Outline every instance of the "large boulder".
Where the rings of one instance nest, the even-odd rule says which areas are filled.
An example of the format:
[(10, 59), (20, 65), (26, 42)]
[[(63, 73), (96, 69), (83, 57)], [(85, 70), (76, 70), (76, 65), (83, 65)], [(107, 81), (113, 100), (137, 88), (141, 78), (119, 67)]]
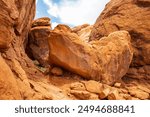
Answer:
[(28, 55), (31, 59), (38, 60), (39, 64), (43, 66), (47, 66), (48, 64), (49, 57), (49, 53), (48, 40), (47, 42), (48, 38), (48, 37), (50, 33), (51, 29), (50, 19), (46, 17), (42, 17), (44, 18), (35, 19), (37, 20), (33, 21), (32, 27), (29, 33), (29, 38), (28, 43), (26, 47), (26, 51)]
[(43, 18), (39, 18), (33, 21), (32, 24), (32, 28), (35, 27), (43, 26), (47, 26), (51, 28), (51, 22), (50, 24), (51, 19), (47, 17), (41, 17)]
[(146, 79), (150, 79), (150, 55), (150, 37), (149, 39), (150, 33), (150, 7), (150, 0), (111, 0), (106, 6), (104, 10), (98, 18), (95, 24), (90, 37), (90, 40), (97, 40), (104, 36), (106, 36), (115, 31), (122, 30), (126, 30), (130, 33), (131, 37), (131, 41), (134, 48), (134, 54), (132, 63), (130, 67), (129, 72), (127, 75), (128, 77), (141, 79), (142, 78)]
[(50, 60), (51, 64), (54, 64), (62, 67), (66, 69), (82, 76), (87, 79), (91, 79), (99, 81), (101, 81), (108, 84), (112, 84), (116, 81), (121, 79), (126, 73), (129, 67), (130, 63), (132, 59), (132, 48), (130, 44), (130, 36), (127, 31), (123, 31), (115, 32), (106, 37), (101, 38), (101, 40), (95, 41), (88, 43), (79, 38), (79, 36), (75, 33), (70, 32), (72, 31), (66, 30), (68, 31), (64, 30), (64, 32), (62, 27), (60, 31), (57, 27), (55, 30), (51, 32), (49, 39), (50, 56)]

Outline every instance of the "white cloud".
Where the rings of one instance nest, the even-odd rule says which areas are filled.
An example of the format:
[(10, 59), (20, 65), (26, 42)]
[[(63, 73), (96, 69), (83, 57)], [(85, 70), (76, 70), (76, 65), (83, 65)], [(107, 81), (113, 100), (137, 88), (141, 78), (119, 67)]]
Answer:
[(36, 5), (38, 2), (38, 0), (36, 0)]
[(45, 4), (49, 7), (48, 11), (47, 11), (51, 16), (58, 17), (59, 10), (58, 6), (59, 8), (58, 4), (54, 3), (53, 0), (43, 0)]
[(55, 1), (53, 0), (43, 0), (44, 2), (48, 7), (49, 8), (47, 12), (52, 16), (53, 16), (60, 19), (61, 23), (69, 24), (72, 25), (77, 26), (75, 25), (80, 25), (85, 23), (94, 24), (95, 20), (96, 20), (100, 13), (104, 8), (104, 6), (111, 0), (61, 0), (61, 2), (57, 4), (53, 2)]
[(60, 23), (55, 22), (52, 22), (52, 29), (53, 29)]

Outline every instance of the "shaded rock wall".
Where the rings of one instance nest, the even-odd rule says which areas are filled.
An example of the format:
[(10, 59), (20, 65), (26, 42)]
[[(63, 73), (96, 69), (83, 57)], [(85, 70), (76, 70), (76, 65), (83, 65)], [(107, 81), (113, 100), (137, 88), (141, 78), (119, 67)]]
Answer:
[(129, 77), (142, 79), (140, 78), (149, 79), (150, 79), (150, 55), (150, 37), (149, 39), (150, 33), (150, 21), (149, 23), (150, 17), (150, 1), (148, 0), (111, 0), (106, 6), (106, 7), (102, 13), (98, 18), (95, 24), (90, 37), (90, 40), (98, 40), (98, 39), (111, 33), (112, 32), (119, 30), (126, 30), (130, 33), (131, 37), (131, 41), (134, 48), (134, 53), (133, 60), (128, 73), (127, 76)]
[(42, 17), (44, 18), (41, 18), (34, 20), (32, 24), (32, 28), (30, 30), (29, 34), (29, 38), (28, 43), (26, 48), (26, 52), (30, 58), (34, 60), (38, 60), (38, 62), (39, 62), (41, 66), (47, 66), (49, 65), (48, 60), (49, 62), (49, 52), (48, 41), (48, 37), (50, 33), (51, 29), (50, 18), (46, 17)]
[[(27, 77), (29, 76), (26, 73), (27, 68), (34, 68), (34, 66), (30, 60), (26, 55), (24, 50), (25, 42), (27, 38), (29, 29), (30, 29), (31, 23), (35, 14), (35, 0), (10, 0), (12, 1), (1, 0), (0, 3), (0, 24), (1, 22), (0, 29), (0, 48), (1, 54), (2, 56), (1, 61), (5, 62), (6, 65), (5, 65), (8, 70), (9, 76), (5, 76), (5, 72), (4, 71), (1, 75), (1, 79), (6, 79), (8, 78), (13, 80), (9, 81), (14, 83), (11, 83), (12, 87), (16, 87), (16, 89), (20, 89), (15, 91), (17, 93), (9, 93), (9, 92), (13, 92), (13, 88), (12, 90), (7, 83), (7, 80), (5, 81), (6, 83), (2, 83), (1, 87), (3, 87), (5, 91), (6, 89), (6, 95), (8, 91), (8, 93), (7, 97), (6, 97), (4, 96), (3, 92), (0, 92), (1, 93), (0, 98), (4, 97), (6, 98), (5, 99), (9, 99), (8, 97), (14, 97), (14, 99), (22, 99), (26, 97), (25, 94), (26, 90), (31, 88), (30, 87)], [(22, 84), (21, 87), (26, 87), (22, 91), (18, 84)], [(5, 67), (2, 69), (0, 69), (2, 72)], [(18, 85), (15, 84), (17, 83)], [(7, 87), (5, 86), (8, 85)], [(20, 94), (18, 95), (15, 94)]]
[[(60, 91), (59, 89), (41, 81), (39, 80), (44, 77), (43, 76), (36, 68), (33, 63), (28, 57), (25, 52), (25, 47), (28, 40), (27, 40), (29, 29), (30, 31), (31, 24), (35, 14), (35, 0), (0, 0), (0, 53), (0, 99), (56, 99), (56, 94), (60, 95), (60, 98), (65, 97), (59, 93)], [(54, 98), (52, 94), (53, 94), (55, 91)], [(56, 88), (55, 90), (54, 92), (54, 88)], [(59, 99), (58, 96), (57, 99)]]

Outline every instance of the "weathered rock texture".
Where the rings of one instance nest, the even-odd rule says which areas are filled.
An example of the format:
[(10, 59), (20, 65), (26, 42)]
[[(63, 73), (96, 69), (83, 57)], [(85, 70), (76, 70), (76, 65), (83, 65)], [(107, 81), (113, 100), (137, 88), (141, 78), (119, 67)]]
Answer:
[(133, 60), (128, 73), (127, 75), (128, 77), (141, 79), (142, 78), (146, 79), (150, 79), (150, 55), (150, 37), (149, 39), (150, 33), (150, 1), (148, 0), (111, 0), (107, 5), (105, 9), (99, 17), (94, 25), (90, 38), (90, 40), (97, 40), (104, 36), (106, 36), (112, 32), (119, 30), (126, 30), (130, 33), (131, 37), (131, 41), (134, 48), (134, 53)]
[[(75, 98), (80, 99), (85, 99), (83, 100), (92, 99), (97, 100), (101, 99), (114, 100), (136, 100), (143, 99), (141, 100), (150, 99), (150, 91), (148, 87), (146, 86), (141, 86), (141, 84), (140, 84), (137, 86), (126, 86), (126, 88), (122, 87), (112, 87), (108, 85), (100, 83), (96, 81), (91, 80), (89, 81), (77, 81), (73, 83), (69, 84), (67, 83), (64, 89), (62, 90), (66, 90), (71, 93), (71, 95), (75, 96)], [(65, 89), (66, 88), (68, 89)]]
[(68, 99), (66, 95), (63, 95), (60, 90), (60, 89), (50, 85), (46, 82), (41, 79), (43, 76), (35, 67), (31, 60), (28, 57), (25, 52), (25, 48), (27, 41), (28, 33), (30, 29), (32, 21), (34, 17), (35, 13), (35, 0), (0, 0), (0, 99)]
[[(149, 18), (149, 11), (150, 0), (112, 0), (106, 7), (106, 8), (94, 26), (93, 31), (92, 26), (86, 25), (79, 26), (72, 29), (66, 25), (59, 25), (52, 31), (50, 31), (51, 27), (50, 20), (49, 18), (41, 18), (33, 21), (35, 13), (35, 0), (0, 0), (0, 99), (63, 99), (92, 99), (96, 100), (101, 99), (137, 99), (150, 99), (150, 80), (144, 80), (150, 78), (149, 49)], [(29, 55), (32, 59), (36, 59), (35, 64), (40, 64), (44, 66), (47, 55), (45, 52), (48, 48), (45, 42), (48, 38), (50, 48), (50, 64), (59, 65), (51, 70), (51, 74), (45, 77), (34, 65), (32, 60), (28, 58)], [(131, 41), (134, 48), (134, 58), (129, 70), (128, 69), (131, 62), (133, 53), (128, 32), (124, 31), (120, 31), (114, 32), (114, 31), (123, 29), (129, 31), (132, 37)], [(89, 42), (88, 37), (92, 29), (91, 38), (91, 40), (98, 40)], [(94, 79), (88, 81), (81, 79), (80, 75), (88, 79)], [(77, 74), (74, 74), (66, 71), (66, 69)], [(102, 83), (115, 84), (111, 86)], [(135, 79), (123, 77), (126, 73), (126, 77), (131, 77)], [(33, 50), (30, 54), (28, 49)], [(122, 78), (124, 82), (118, 81)], [(30, 32), (29, 37), (28, 41), (28, 33)], [(66, 68), (62, 70), (60, 67)], [(28, 55), (27, 57), (26, 51)], [(92, 80), (99, 80), (95, 81)]]
[(80, 38), (86, 42), (90, 41), (89, 40), (90, 35), (93, 27), (92, 25), (84, 24), (83, 25), (75, 27), (72, 29), (72, 32), (77, 33), (77, 34)]
[(101, 81), (108, 84), (112, 84), (116, 81), (121, 79), (126, 73), (129, 67), (130, 63), (132, 59), (132, 48), (130, 44), (130, 37), (127, 31), (114, 32), (107, 37), (103, 37), (101, 40), (88, 43), (87, 43), (81, 39), (80, 39), (78, 35), (68, 30), (63, 31), (61, 27), (61, 31), (56, 27), (51, 33), (49, 38), (50, 54), (50, 61), (51, 63), (62, 67), (66, 69), (82, 76), (85, 78), (90, 79)]
[[(0, 23), (1, 21), (0, 30), (0, 43), (1, 41), (0, 51), (3, 52), (2, 55), (2, 60), (4, 57), (5, 61), (5, 64), (7, 64), (9, 69), (10, 74), (12, 74), (8, 77), (13, 77), (10, 79), (14, 79), (11, 82), (14, 82), (14, 86), (15, 84), (15, 79), (18, 84), (18, 85), (15, 86), (19, 88), (19, 92), (13, 93), (8, 93), (7, 97), (5, 97), (5, 99), (9, 99), (8, 97), (16, 97), (13, 99), (20, 99), (20, 95), (21, 95), (22, 100), (23, 99), (25, 95), (25, 91), (27, 95), (28, 91), (25, 90), (27, 89), (21, 90), (20, 91), (21, 88), (17, 86), (22, 83), (22, 87), (27, 86), (30, 90), (28, 79), (27, 81), (27, 76), (33, 74), (26, 74), (26, 72), (29, 72), (30, 68), (32, 68), (36, 71), (33, 64), (32, 63), (28, 58), (25, 53), (24, 48), (25, 41), (27, 37), (31, 22), (32, 22), (35, 12), (35, 0), (21, 0), (23, 1), (17, 0), (10, 0), (12, 1), (1, 0), (0, 3)], [(3, 87), (6, 92), (4, 93), (10, 92), (11, 88), (7, 87), (4, 87), (7, 85), (4, 83), (0, 83), (2, 84), (1, 87)], [(4, 96), (3, 92), (0, 92), (0, 98)], [(2, 79), (7, 79), (4, 74)], [(18, 97), (17, 98), (16, 94), (20, 94)]]
[(50, 24), (51, 19), (47, 17), (41, 17), (43, 18), (39, 18), (33, 21), (32, 24), (32, 28), (35, 27), (43, 26), (47, 26), (51, 28), (51, 22)]
[(8, 65), (6, 64), (4, 60), (1, 56), (0, 54), (0, 99), (21, 99), (21, 96), (19, 92), (19, 87), (17, 85), (17, 81), (16, 83), (15, 77), (14, 77), (12, 72)]
[(50, 33), (51, 29), (50, 19), (46, 17), (42, 18), (40, 18), (34, 21), (33, 21), (31, 30), (30, 30), (29, 34), (29, 38), (28, 43), (26, 49), (26, 51), (29, 57), (34, 60), (39, 60), (37, 61), (41, 64), (40, 65), (44, 66), (48, 66), (49, 54), (48, 40), (48, 37)]

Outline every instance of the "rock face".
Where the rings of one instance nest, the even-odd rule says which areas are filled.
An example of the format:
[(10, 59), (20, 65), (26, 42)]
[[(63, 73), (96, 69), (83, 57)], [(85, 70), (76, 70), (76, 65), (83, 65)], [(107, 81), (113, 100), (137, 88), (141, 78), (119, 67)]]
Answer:
[[(35, 13), (35, 0), (0, 0), (0, 76), (0, 99), (37, 99), (42, 100), (49, 99), (56, 99), (60, 100), (77, 99), (89, 100), (108, 99), (113, 100), (128, 99), (150, 99), (150, 80), (144, 80), (146, 79), (150, 79), (150, 62), (149, 53), (150, 55), (149, 36), (150, 32), (149, 25), (150, 14), (149, 10), (150, 2), (149, 0), (112, 0), (106, 7), (94, 26), (94, 27), (86, 24), (72, 28), (66, 25), (58, 25), (52, 32), (51, 27), (50, 19), (46, 17), (38, 19), (33, 21)], [(41, 74), (50, 70), (51, 74), (45, 76)], [(48, 69), (47, 64), (54, 64), (54, 66), (48, 67), (53, 69)], [(81, 76), (87, 79), (86, 80), (82, 80)], [(132, 62), (133, 53), (134, 49), (134, 58)], [(119, 30), (128, 30), (126, 31), (117, 31)], [(91, 40), (89, 42), (89, 35)], [(65, 68), (63, 70), (59, 67)], [(48, 59), (50, 56), (50, 62)], [(30, 59), (36, 59), (33, 61)], [(74, 72), (72, 73), (66, 71), (68, 71)], [(132, 41), (133, 48), (131, 45)], [(37, 68), (34, 64), (38, 66)], [(123, 81), (119, 80), (123, 79)]]
[(89, 40), (90, 35), (93, 27), (92, 25), (84, 24), (83, 25), (75, 27), (72, 29), (72, 32), (77, 33), (78, 36), (86, 42), (90, 41)]
[(23, 42), (26, 37), (30, 26), (30, 22), (31, 22), (34, 15), (35, 6), (34, 8), (34, 6), (35, 0), (28, 1), (24, 0), (20, 1), (21, 0), (10, 0), (12, 1), (1, 0), (0, 3), (0, 22), (1, 22), (0, 29), (0, 49), (8, 49), (9, 46), (13, 39), (17, 36), (24, 38), (23, 40)]
[(39, 62), (41, 66), (48, 66), (49, 53), (48, 40), (47, 42), (48, 38), (48, 37), (50, 33), (51, 29), (50, 19), (46, 17), (42, 18), (40, 18), (34, 21), (33, 20), (31, 31), (30, 29), (29, 35), (29, 39), (26, 49), (26, 51), (29, 57), (32, 59), (38, 60), (38, 62)]
[(80, 39), (78, 35), (68, 30), (63, 31), (61, 27), (61, 30), (60, 30), (56, 28), (51, 33), (49, 39), (50, 55), (50, 59), (51, 63), (62, 67), (66, 69), (82, 76), (85, 78), (90, 79), (101, 81), (108, 84), (112, 84), (116, 81), (121, 79), (126, 73), (129, 67), (130, 63), (132, 59), (132, 49), (130, 43), (130, 37), (127, 31), (114, 32), (107, 37), (103, 37), (101, 40), (97, 41), (93, 41), (89, 43), (87, 43), (81, 39)]
[[(32, 66), (35, 71), (34, 66), (30, 60), (29, 60), (24, 51), (25, 42), (27, 37), (28, 37), (28, 32), (30, 28), (31, 24), (32, 21), (35, 14), (35, 0), (10, 0), (12, 1), (1, 0), (0, 3), (0, 23), (1, 21), (0, 30), (0, 50), (2, 58), (1, 58), (0, 62), (4, 65), (1, 71), (4, 71), (5, 74), (7, 69), (8, 71), (8, 75), (4, 74), (3, 76), (1, 73), (1, 78), (2, 80), (0, 81), (1, 87), (3, 87), (5, 91), (5, 93), (1, 90), (0, 94), (0, 99), (23, 99), (31, 97), (28, 95), (31, 89), (29, 85), (28, 81), (27, 76), (32, 74), (25, 74), (29, 71), (33, 70), (29, 70)], [(20, 85), (25, 88), (19, 88)], [(30, 89), (30, 90), (27, 91), (27, 89)], [(30, 68), (28, 70), (26, 68)], [(10, 87), (9, 85), (8, 83), (10, 83)]]
[(17, 83), (14, 76), (13, 77), (13, 73), (12, 73), (10, 68), (9, 67), (5, 62), (3, 58), (2, 58), (0, 54), (0, 99), (21, 99), (21, 96), (19, 91), (19, 87), (17, 87)]
[[(14, 2), (16, 1), (12, 0), (11, 2), (3, 0), (0, 1), (1, 6), (0, 9), (1, 13), (0, 18), (1, 25), (0, 26), (0, 49), (7, 49), (10, 45), (10, 44), (14, 37), (15, 33), (13, 27), (14, 24), (15, 26), (15, 19), (18, 18), (19, 14), (20, 13), (16, 11), (18, 11), (16, 5), (15, 7), (15, 3)], [(13, 11), (9, 14), (8, 14), (10, 9), (10, 11)], [(4, 9), (5, 7), (5, 11)], [(5, 4), (7, 5), (4, 5)]]
[[(36, 68), (33, 63), (28, 57), (25, 52), (25, 50), (28, 34), (29, 31), (35, 14), (35, 0), (0, 0), (0, 24), (1, 22), (0, 29), (0, 99), (68, 99), (66, 95), (63, 95), (60, 91), (60, 89), (51, 85), (46, 82), (42, 81), (37, 78), (42, 78), (43, 76)], [(33, 79), (36, 78), (36, 81)]]
[(90, 38), (90, 40), (97, 40), (104, 36), (106, 36), (112, 32), (119, 30), (126, 30), (130, 33), (131, 37), (131, 41), (134, 48), (134, 53), (133, 60), (128, 73), (127, 76), (128, 77), (141, 79), (142, 78), (146, 79), (150, 79), (150, 65), (149, 67), (150, 61), (150, 37), (149, 39), (150, 31), (150, 21), (149, 23), (150, 17), (150, 9), (149, 11), (150, 5), (150, 1), (148, 0), (121, 0), (123, 1), (117, 0), (111, 0), (106, 6), (105, 10), (102, 13), (97, 20), (92, 31)]

